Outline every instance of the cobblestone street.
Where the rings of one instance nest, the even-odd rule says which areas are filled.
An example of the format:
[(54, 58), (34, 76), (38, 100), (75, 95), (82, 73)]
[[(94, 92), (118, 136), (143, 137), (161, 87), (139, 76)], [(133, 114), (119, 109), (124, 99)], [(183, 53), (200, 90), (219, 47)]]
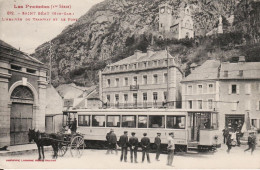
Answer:
[[(161, 154), (160, 161), (155, 161), (155, 154), (153, 153), (150, 154), (151, 160), (151, 164), (146, 163), (148, 162), (141, 163), (141, 152), (138, 152), (138, 164), (130, 163), (130, 156), (128, 151), (128, 163), (120, 162), (119, 159), (121, 153), (109, 155), (106, 155), (106, 150), (85, 150), (83, 156), (80, 158), (72, 158), (69, 151), (64, 157), (59, 157), (56, 161), (51, 159), (52, 151), (46, 151), (46, 161), (42, 162), (34, 161), (38, 157), (37, 153), (30, 153), (21, 155), (9, 156), (4, 156), (0, 157), (0, 168), (17, 168), (21, 167), (26, 168), (72, 168), (101, 169), (105, 168), (114, 169), (132, 169), (139, 168), (147, 169), (182, 168), (194, 168), (198, 169), (211, 168), (234, 168), (232, 169), (241, 168), (245, 169), (248, 168), (253, 169), (260, 168), (260, 150), (258, 146), (252, 156), (250, 152), (244, 153), (243, 149), (246, 149), (246, 146), (237, 147), (233, 147), (229, 155), (226, 152), (226, 145), (223, 145), (217, 152), (213, 153), (207, 153), (191, 154), (179, 153), (175, 155), (174, 160), (174, 167), (166, 166), (167, 154)], [(30, 162), (26, 162), (25, 160), (31, 160)]]

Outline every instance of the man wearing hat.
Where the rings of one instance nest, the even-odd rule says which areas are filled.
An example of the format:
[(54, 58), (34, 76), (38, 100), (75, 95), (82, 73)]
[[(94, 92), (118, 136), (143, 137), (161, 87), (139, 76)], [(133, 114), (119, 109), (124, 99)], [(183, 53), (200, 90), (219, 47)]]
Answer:
[(120, 148), (121, 146), (121, 154), (120, 161), (122, 161), (124, 157), (124, 161), (127, 162), (127, 154), (128, 140), (128, 132), (126, 131), (124, 131), (124, 134), (120, 136), (119, 143)]
[(116, 134), (115, 134), (113, 129), (110, 130), (111, 134), (110, 132), (110, 136), (109, 140), (111, 153), (113, 153), (113, 150), (115, 150), (117, 155), (117, 137)]
[(169, 132), (168, 144), (167, 149), (168, 153), (167, 160), (167, 164), (168, 166), (172, 166), (174, 155), (175, 146), (174, 142), (173, 138), (174, 140), (174, 134), (172, 131), (170, 134)]
[(150, 140), (147, 136), (146, 138), (147, 134), (148, 133), (144, 133), (143, 136), (144, 136), (141, 140), (142, 154), (142, 162), (144, 162), (145, 157), (145, 153), (147, 157), (147, 162), (150, 163), (149, 151), (150, 149)]
[(256, 135), (255, 137), (254, 132), (250, 132), (249, 134), (248, 141), (248, 149), (244, 150), (244, 152), (245, 152), (251, 149), (251, 153), (252, 155), (255, 149), (256, 141)]
[(161, 133), (157, 133), (157, 136), (155, 138), (154, 143), (156, 147), (156, 160), (159, 161), (160, 152), (161, 138), (160, 140)]
[(139, 138), (135, 137), (135, 132), (133, 132), (131, 133), (132, 137), (129, 138), (130, 155), (131, 157), (130, 156), (131, 160), (131, 163), (133, 163), (133, 153), (134, 155), (135, 163), (139, 163), (137, 161), (137, 157), (138, 143), (138, 139)]

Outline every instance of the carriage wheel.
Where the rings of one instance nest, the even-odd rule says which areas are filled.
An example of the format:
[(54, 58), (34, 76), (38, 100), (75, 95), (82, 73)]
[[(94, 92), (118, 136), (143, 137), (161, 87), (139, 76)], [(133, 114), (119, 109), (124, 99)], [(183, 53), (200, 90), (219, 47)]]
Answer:
[(58, 155), (59, 156), (61, 157), (64, 156), (67, 151), (67, 145), (59, 144)]
[(84, 138), (81, 136), (76, 136), (72, 139), (70, 147), (71, 156), (74, 157), (78, 157), (78, 158), (82, 156), (84, 149)]

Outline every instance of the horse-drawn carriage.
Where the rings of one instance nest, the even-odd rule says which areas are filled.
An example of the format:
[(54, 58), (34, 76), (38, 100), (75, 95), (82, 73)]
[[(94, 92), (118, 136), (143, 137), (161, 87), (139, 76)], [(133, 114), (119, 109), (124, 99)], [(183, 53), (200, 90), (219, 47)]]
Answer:
[[(28, 138), (29, 136), (29, 142), (34, 141), (38, 147), (39, 157), (38, 159), (41, 159), (41, 152), (44, 160), (45, 156), (44, 155), (44, 146), (52, 146), (54, 153), (53, 158), (57, 158), (59, 156), (64, 156), (69, 149), (72, 157), (81, 157), (83, 153), (85, 145), (83, 135), (74, 131), (69, 131), (69, 132), (64, 129), (60, 132), (56, 133), (50, 133), (50, 134), (37, 131), (33, 129), (29, 129)], [(72, 122), (71, 120), (72, 114), (73, 114), (75, 118), (75, 112), (64, 112), (63, 115), (63, 127), (71, 127)]]

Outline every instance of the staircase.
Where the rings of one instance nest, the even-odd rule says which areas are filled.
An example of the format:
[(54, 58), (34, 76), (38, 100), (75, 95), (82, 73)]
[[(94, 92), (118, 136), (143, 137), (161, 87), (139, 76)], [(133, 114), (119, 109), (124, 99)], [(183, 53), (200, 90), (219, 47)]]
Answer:
[(196, 141), (190, 141), (189, 143), (188, 141), (187, 149), (187, 153), (198, 153), (198, 142)]

